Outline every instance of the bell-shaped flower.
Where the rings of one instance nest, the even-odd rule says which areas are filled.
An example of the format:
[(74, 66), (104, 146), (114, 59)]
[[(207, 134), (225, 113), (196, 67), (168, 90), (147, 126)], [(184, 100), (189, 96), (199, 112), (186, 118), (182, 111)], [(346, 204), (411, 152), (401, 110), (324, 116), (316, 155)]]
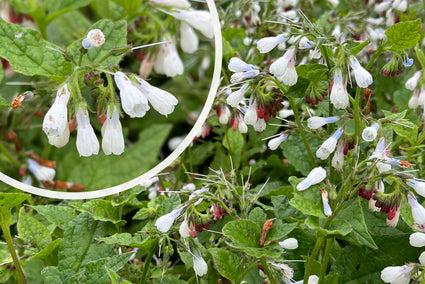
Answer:
[(180, 29), (180, 45), (183, 51), (190, 54), (196, 52), (198, 49), (199, 44), (199, 40), (198, 37), (194, 31), (189, 25), (184, 22), (181, 22)]
[(334, 132), (331, 137), (328, 138), (320, 147), (316, 152), (316, 156), (321, 159), (324, 160), (328, 158), (330, 154), (334, 152), (337, 143), (339, 138), (340, 138), (343, 133), (343, 130), (344, 129), (340, 128)]
[(408, 89), (413, 91), (416, 88), (418, 81), (422, 74), (422, 70), (415, 72), (415, 74), (410, 78), (406, 81), (405, 86)]
[(233, 84), (242, 82), (244, 80), (256, 77), (257, 76), (261, 73), (259, 72), (261, 71), (254, 69), (243, 72), (237, 72), (231, 75), (230, 82)]
[(407, 4), (407, 0), (394, 0), (392, 4), (392, 8), (397, 9), (395, 10), (399, 10), (399, 11), (404, 13), (406, 11), (408, 3)]
[(291, 48), (287, 50), (283, 56), (279, 58), (274, 62), (270, 65), (270, 72), (277, 77), (279, 77), (283, 76), (290, 62), (295, 56), (295, 48)]
[(298, 77), (295, 66), (295, 59), (293, 58), (292, 57), (286, 67), (285, 71), (284, 72), (281, 76), (277, 76), (277, 79), (287, 86), (292, 86), (296, 84), (298, 79)]
[(244, 84), (239, 90), (235, 91), (230, 94), (229, 95), (226, 100), (227, 104), (235, 108), (235, 106), (236, 108), (243, 99), (245, 94), (248, 90), (248, 84)]
[(283, 109), (279, 111), (279, 117), (282, 118), (286, 118), (290, 116), (293, 116), (294, 115), (294, 111), (291, 109)]
[[(375, 200), (372, 198), (370, 198), (369, 201), (369, 209), (373, 212), (377, 212), (381, 211), (381, 208), (376, 206), (376, 204), (377, 200)], [(382, 192), (386, 191), (385, 190), (384, 184), (382, 180), (382, 179), (380, 180), (375, 182), (375, 185), (374, 190)]]
[(262, 118), (258, 119), (257, 120), (254, 124), (253, 126), (255, 131), (260, 132), (264, 131), (265, 130), (267, 125), (264, 119)]
[(349, 95), (346, 88), (341, 70), (337, 68), (334, 72), (332, 90), (331, 89), (330, 100), (332, 104), (333, 104), (335, 108), (340, 109), (344, 109), (348, 107), (349, 103)]
[(343, 170), (344, 160), (344, 146), (345, 148), (344, 141), (342, 140), (340, 140), (337, 145), (336, 151), (332, 159), (331, 165), (336, 169), (341, 172)]
[(415, 232), (410, 235), (409, 240), (410, 245), (414, 247), (424, 247), (425, 245), (425, 234), (420, 232)]
[(188, 8), (190, 7), (190, 3), (186, 0), (149, 0), (154, 4), (160, 6), (166, 6), (176, 8)]
[(270, 140), (269, 140), (268, 144), (267, 144), (270, 150), (276, 150), (282, 142), (286, 140), (288, 137), (288, 135), (284, 133), (282, 133), (277, 137)]
[(291, 250), (299, 248), (298, 247), (298, 243), (297, 239), (293, 238), (288, 238), (281, 242), (279, 242), (279, 244), (283, 249), (287, 249)]
[(407, 185), (411, 186), (415, 191), (418, 194), (424, 197), (425, 197), (425, 182), (413, 179), (409, 179), (406, 181)]
[(229, 121), (231, 114), (231, 113), (228, 107), (224, 105), (225, 106), (221, 106), (220, 109), (219, 122), (222, 124), (227, 124)]
[(248, 127), (244, 120), (240, 115), (238, 118), (238, 128), (239, 132), (243, 134), (248, 132)]
[(48, 136), (48, 143), (59, 148), (63, 147), (64, 146), (68, 143), (70, 134), (69, 125), (67, 122), (66, 125), (61, 135), (57, 136), (54, 135)]
[(257, 113), (257, 104), (255, 100), (254, 101), (250, 103), (246, 111), (244, 116), (244, 120), (247, 125), (254, 125), (256, 122), (258, 118)]
[(402, 265), (404, 266), (391, 266), (384, 268), (381, 272), (381, 278), (385, 283), (402, 284), (408, 284), (410, 281), (410, 275), (413, 269), (414, 268), (406, 265)]
[(100, 29), (93, 29), (92, 31), (91, 29), (84, 40), (83, 38), (82, 45), (85, 49), (90, 49), (94, 47), (99, 47), (105, 43), (105, 37), (103, 33)]
[(339, 118), (337, 117), (331, 116), (333, 117), (324, 117), (312, 116), (307, 120), (307, 124), (310, 129), (317, 129), (329, 123), (333, 123), (339, 120)]
[(362, 133), (362, 137), (365, 141), (370, 142), (374, 140), (375, 140), (376, 136), (377, 136), (377, 132), (379, 128), (379, 124), (375, 123), (373, 125), (364, 129)]
[(410, 99), (409, 98), (408, 107), (411, 109), (416, 109), (419, 105), (419, 101), (420, 91), (417, 89), (415, 89)]
[(182, 211), (185, 207), (182, 207), (174, 209), (171, 212), (158, 218), (156, 222), (155, 221), (155, 226), (156, 226), (158, 230), (164, 233), (168, 231), (174, 223), (175, 219), (179, 217)]
[(97, 155), (99, 151), (99, 143), (95, 133), (91, 125), (87, 109), (84, 109), (80, 106), (77, 111), (76, 118), (78, 126), (77, 127), (77, 138), (76, 145), (80, 156), (88, 157), (94, 154)]
[(202, 257), (198, 252), (194, 252), (193, 257), (193, 268), (195, 272), (196, 276), (202, 276), (206, 275), (208, 270), (208, 266), (204, 259)]
[(190, 237), (189, 231), (189, 227), (188, 223), (186, 219), (184, 219), (184, 220), (181, 224), (179, 228), (179, 233), (181, 238), (186, 238)]
[(377, 13), (381, 13), (388, 10), (391, 6), (391, 0), (385, 0), (379, 3), (376, 3), (374, 7), (374, 11)]
[(103, 125), (101, 129), (102, 135), (102, 148), (103, 152), (107, 155), (113, 154), (115, 155), (119, 155), (123, 152), (125, 147), (121, 124), (119, 120), (119, 112), (116, 106), (113, 106), (113, 110), (111, 114), (111, 107), (107, 107), (107, 115), (106, 120)]
[(175, 45), (172, 41), (161, 45), (158, 52), (154, 62), (153, 68), (155, 72), (159, 74), (163, 74), (169, 77), (173, 77), (183, 74), (184, 68), (183, 63), (180, 58)]
[(414, 223), (415, 227), (422, 231), (425, 231), (425, 209), (417, 200), (413, 195), (409, 195), (408, 198), (408, 202), (411, 207), (413, 219), (414, 219)]
[(42, 182), (45, 181), (53, 182), (53, 178), (54, 178), (56, 171), (52, 168), (46, 167), (41, 165), (34, 160), (32, 159), (28, 159), (28, 170), (34, 175), (36, 179)]
[(283, 33), (273, 37), (264, 37), (257, 41), (257, 49), (258, 49), (260, 53), (267, 53), (274, 49), (276, 46), (280, 44), (285, 42), (288, 38), (288, 34), (287, 33)]
[(43, 130), (47, 136), (56, 136), (56, 137), (60, 136), (64, 133), (65, 129), (68, 124), (67, 119), (68, 114), (67, 109), (67, 105), (70, 95), (67, 85), (65, 83), (57, 92), (56, 97), (54, 103), (45, 115), (43, 122)]
[(118, 88), (120, 90), (121, 104), (124, 111), (126, 113), (131, 117), (143, 117), (149, 109), (148, 101), (146, 97), (132, 82), (123, 72), (118, 71), (115, 74), (114, 78)]
[(161, 114), (166, 116), (173, 113), (175, 106), (179, 103), (175, 96), (170, 93), (166, 91), (151, 85), (146, 81), (140, 78), (136, 77), (140, 85), (137, 86), (147, 98), (153, 108)]
[(326, 177), (326, 170), (321, 167), (317, 167), (313, 169), (304, 180), (299, 183), (296, 188), (297, 188), (298, 191), (303, 191), (311, 186), (319, 183), (323, 181)]
[(301, 38), (298, 44), (299, 48), (302, 49), (308, 49), (313, 47), (311, 46), (315, 43), (314, 42), (309, 40), (308, 38), (304, 36), (304, 37)]
[(199, 31), (205, 36), (211, 40), (214, 36), (213, 23), (211, 15), (209, 11), (203, 10), (188, 10), (176, 9), (170, 14), (177, 19), (185, 22), (191, 26), (195, 29)]
[(366, 88), (367, 87), (373, 83), (373, 79), (371, 74), (365, 69), (361, 66), (358, 60), (353, 56), (349, 58), (349, 63), (354, 73), (354, 75), (357, 85), (362, 88)]
[(419, 259), (419, 263), (423, 266), (425, 266), (425, 251), (421, 253), (418, 259)]
[(229, 61), (228, 67), (229, 71), (234, 72), (243, 72), (250, 71), (250, 70), (258, 68), (257, 66), (250, 64), (247, 63), (237, 57), (232, 57)]

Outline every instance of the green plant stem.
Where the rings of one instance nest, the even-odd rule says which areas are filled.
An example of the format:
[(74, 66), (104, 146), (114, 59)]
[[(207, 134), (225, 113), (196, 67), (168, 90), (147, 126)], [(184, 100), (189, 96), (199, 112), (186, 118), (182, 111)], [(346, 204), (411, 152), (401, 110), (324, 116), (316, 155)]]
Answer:
[[(278, 284), (278, 283), (273, 274), (271, 270), (270, 270), (265, 257), (262, 257), (260, 260), (260, 261), (265, 273), (267, 276), (271, 284)], [(305, 283), (307, 283), (306, 281)]]
[(0, 145), (0, 151), (9, 159), (12, 164), (13, 164), (18, 168), (22, 167), (21, 166), (21, 165), (7, 150), (1, 142)]
[(306, 265), (303, 283), (308, 283), (308, 279), (311, 273), (313, 266), (314, 261), (320, 250), (325, 239), (324, 236), (319, 236), (317, 239), (314, 247), (312, 253), (309, 258)]
[(22, 283), (27, 284), (27, 281), (17, 255), (15, 249), (13, 245), (13, 241), (11, 236), (10, 229), (9, 225), (5, 223), (2, 217), (0, 224), (2, 230), (5, 238), (15, 266), (19, 275), (21, 279)]
[(293, 97), (288, 97), (291, 107), (294, 112), (294, 116), (304, 144), (310, 159), (313, 166), (314, 167), (316, 167), (316, 163), (314, 157), (307, 140), (306, 138), (304, 129), (300, 119), (297, 106)]
[(177, 176), (173, 190), (174, 191), (178, 190), (177, 189), (178, 184), (181, 177), (181, 174), (183, 166), (182, 165), (184, 162), (186, 151), (183, 151), (182, 155), (181, 155), (178, 171)]
[(153, 255), (156, 250), (156, 245), (148, 254), (145, 260), (145, 263), (142, 276), (141, 281), (142, 284), (146, 283), (146, 279), (148, 271), (149, 271), (150, 263), (152, 259)]
[(360, 141), (360, 99), (360, 91), (361, 91), (360, 87), (357, 87), (354, 103), (353, 108), (355, 124), (355, 133), (356, 143), (357, 145)]
[(326, 246), (323, 259), (321, 264), (322, 264), (319, 280), (319, 284), (325, 283), (325, 278), (329, 261), (330, 257), (330, 253), (332, 249), (334, 238), (329, 238), (327, 239), (326, 240)]

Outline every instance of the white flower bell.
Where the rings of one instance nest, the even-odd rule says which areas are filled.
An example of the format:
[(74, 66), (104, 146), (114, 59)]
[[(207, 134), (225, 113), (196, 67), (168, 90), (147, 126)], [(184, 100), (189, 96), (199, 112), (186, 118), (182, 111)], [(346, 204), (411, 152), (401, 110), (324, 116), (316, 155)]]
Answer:
[(402, 266), (391, 266), (384, 268), (381, 272), (381, 279), (386, 283), (408, 284), (410, 281), (410, 274), (413, 268), (414, 267), (406, 266), (408, 265), (404, 265)]
[(140, 84), (138, 87), (145, 95), (151, 104), (153, 108), (161, 114), (167, 116), (173, 112), (175, 107), (179, 103), (175, 96), (170, 93), (166, 91), (151, 85), (146, 81), (140, 78), (136, 77)]
[(344, 109), (348, 107), (349, 103), (349, 95), (346, 88), (342, 74), (341, 70), (337, 69), (334, 73), (333, 82), (332, 88), (330, 96), (330, 100), (334, 107), (338, 109)]
[(409, 240), (410, 245), (414, 247), (424, 247), (425, 245), (425, 234), (420, 232), (415, 232), (410, 235)]
[(339, 118), (334, 116), (330, 117), (324, 117), (312, 116), (307, 120), (307, 124), (310, 129), (317, 129), (327, 124), (332, 123), (333, 123), (339, 120)]
[(116, 155), (120, 155), (124, 150), (125, 146), (121, 123), (120, 124), (119, 117), (119, 111), (115, 105), (113, 108), (112, 115), (110, 112), (110, 107), (107, 108), (107, 116), (106, 120), (103, 125), (101, 130), (102, 134), (102, 148), (103, 152), (107, 155), (113, 154)]
[(280, 34), (274, 37), (265, 37), (258, 40), (257, 45), (257, 49), (258, 49), (260, 53), (267, 53), (274, 49), (276, 46), (280, 44), (285, 42), (288, 38), (288, 34), (284, 33), (285, 34)]
[(68, 124), (67, 119), (68, 114), (67, 109), (67, 105), (70, 95), (67, 85), (65, 84), (58, 90), (55, 101), (51, 107), (45, 115), (43, 122), (43, 131), (49, 136), (53, 136), (57, 137), (62, 136)]
[(174, 222), (176, 218), (178, 218), (184, 207), (180, 207), (180, 208), (173, 209), (171, 212), (158, 218), (156, 222), (155, 221), (155, 226), (156, 226), (158, 230), (164, 233), (170, 230), (170, 229)]
[(37, 180), (41, 181), (47, 181), (52, 182), (56, 172), (53, 168), (46, 167), (41, 165), (34, 160), (32, 159), (28, 159), (28, 170), (35, 176)]
[(206, 37), (210, 39), (214, 37), (213, 23), (211, 15), (209, 11), (203, 10), (189, 10), (175, 9), (176, 12), (173, 12), (172, 15), (177, 19), (185, 22), (191, 26), (195, 29), (199, 31)]
[(330, 154), (334, 152), (337, 142), (340, 137), (343, 133), (343, 130), (344, 129), (340, 128), (334, 132), (331, 137), (328, 138), (320, 147), (316, 152), (316, 156), (321, 159), (324, 160), (328, 158)]
[(94, 29), (90, 31), (89, 32), (86, 37), (82, 42), (82, 46), (86, 49), (90, 49), (94, 47), (99, 47), (105, 43), (105, 38), (103, 32), (99, 29)]
[(183, 63), (180, 58), (175, 45), (172, 41), (161, 45), (157, 55), (154, 62), (153, 68), (156, 73), (165, 75), (168, 77), (174, 77), (183, 74), (184, 68)]
[(358, 86), (362, 88), (366, 88), (367, 87), (373, 83), (373, 79), (371, 74), (365, 69), (361, 66), (358, 60), (354, 57), (350, 57), (349, 62), (350, 65), (353, 70), (356, 82)]
[(120, 90), (120, 94), (122, 107), (125, 113), (127, 113), (131, 117), (143, 117), (149, 109), (148, 101), (146, 97), (132, 82), (123, 72), (118, 71), (115, 74), (114, 78), (118, 88)]
[(193, 268), (197, 276), (202, 276), (206, 275), (208, 270), (208, 266), (207, 264), (200, 254), (196, 252), (194, 252), (193, 257)]
[(303, 191), (311, 186), (319, 183), (323, 181), (326, 177), (326, 170), (321, 167), (316, 167), (310, 172), (306, 178), (297, 185), (297, 190), (299, 191)]
[(77, 110), (76, 118), (78, 126), (77, 127), (77, 138), (76, 145), (80, 156), (88, 157), (94, 154), (97, 155), (99, 151), (99, 143), (95, 133), (91, 125), (87, 109), (83, 110), (81, 106)]
[(364, 129), (362, 133), (362, 137), (365, 141), (370, 142), (374, 140), (377, 136), (377, 132), (379, 128), (379, 124), (375, 123), (373, 125)]
[(198, 50), (199, 44), (199, 40), (196, 34), (192, 28), (186, 23), (182, 22), (180, 26), (180, 45), (183, 51), (190, 54), (195, 52)]

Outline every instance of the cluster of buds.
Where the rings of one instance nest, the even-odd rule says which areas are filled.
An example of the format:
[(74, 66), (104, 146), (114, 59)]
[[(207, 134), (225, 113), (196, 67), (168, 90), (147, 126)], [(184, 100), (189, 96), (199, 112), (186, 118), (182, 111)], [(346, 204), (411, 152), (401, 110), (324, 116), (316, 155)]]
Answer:
[(387, 214), (387, 219), (386, 221), (389, 226), (394, 227), (397, 225), (399, 218), (401, 206), (401, 194), (397, 192), (396, 193), (386, 194), (374, 188), (374, 192), (371, 198), (376, 201), (375, 204), (376, 207), (380, 208), (380, 211)]

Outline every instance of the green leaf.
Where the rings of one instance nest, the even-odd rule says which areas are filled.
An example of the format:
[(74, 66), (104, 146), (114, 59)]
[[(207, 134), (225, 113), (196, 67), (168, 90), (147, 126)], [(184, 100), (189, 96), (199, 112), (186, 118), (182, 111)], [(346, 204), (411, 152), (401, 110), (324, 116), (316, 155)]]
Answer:
[(49, 231), (46, 226), (36, 219), (32, 217), (27, 213), (25, 212), (25, 208), (21, 207), (19, 214), (19, 218), (18, 220), (17, 227), (20, 238), (25, 240), (30, 241), (34, 240), (35, 244), (41, 248), (45, 248), (49, 244), (50, 244), (52, 240)]
[(31, 258), (34, 259), (44, 259), (51, 255), (54, 250), (59, 247), (61, 240), (62, 239), (56, 239), (43, 249)]
[(303, 65), (296, 66), (296, 70), (299, 77), (302, 77), (311, 81), (312, 82), (316, 82), (322, 79), (326, 81), (328, 70), (326, 66), (321, 64), (307, 64)]
[(72, 67), (71, 63), (67, 62), (60, 53), (47, 47), (58, 49), (60, 48), (42, 39), (40, 34), (36, 30), (24, 28), (14, 24), (8, 23), (0, 19), (0, 47), (0, 57), (4, 58), (9, 61), (14, 71), (30, 76), (36, 75), (40, 75), (54, 79), (59, 81), (63, 81), (67, 75), (72, 73)]
[(142, 131), (139, 136), (139, 140), (128, 149), (121, 155), (117, 157), (113, 155), (108, 156), (100, 154), (95, 157), (91, 157), (88, 159), (81, 159), (76, 151), (68, 156), (68, 160), (63, 164), (79, 164), (72, 169), (66, 168), (65, 172), (70, 172), (69, 176), (63, 177), (63, 180), (71, 180), (78, 183), (86, 185), (86, 189), (93, 190), (108, 187), (125, 182), (142, 174), (154, 166), (158, 159), (159, 152), (172, 127), (171, 125), (156, 124), (151, 127)]
[(281, 196), (274, 196), (271, 200), (271, 201), (273, 205), (275, 214), (277, 218), (285, 218), (295, 214), (298, 211), (294, 208), (290, 204), (289, 198), (284, 195), (279, 195)]
[(398, 23), (390, 27), (385, 33), (387, 37), (387, 41), (386, 44), (387, 48), (393, 51), (402, 51), (409, 48), (413, 47), (417, 43), (418, 43), (421, 38), (422, 34), (421, 28), (422, 24), (420, 19), (413, 21), (407, 21)]
[(273, 226), (271, 230), (267, 233), (267, 235), (265, 243), (269, 242), (270, 241), (280, 240), (292, 231), (297, 227), (297, 223), (283, 223), (281, 220), (277, 220), (273, 222)]
[(303, 191), (299, 191), (295, 188), (301, 181), (304, 178), (297, 178), (293, 176), (289, 178), (289, 182), (293, 185), (294, 189), (294, 197), (290, 200), (290, 204), (297, 209), (305, 214), (323, 218), (327, 218), (326, 217), (323, 212), (323, 205), (320, 192), (322, 187), (320, 185), (314, 185)]
[(119, 276), (116, 272), (109, 268), (110, 267), (105, 266), (105, 269), (111, 281), (111, 284), (118, 284)]
[(151, 211), (149, 208), (140, 208), (133, 217), (134, 220), (144, 220), (149, 218), (151, 214), (152, 209)]
[(85, 17), (83, 13), (77, 10), (75, 10), (64, 14), (52, 21), (47, 27), (47, 39), (51, 42), (61, 46), (66, 46), (70, 44), (74, 41), (84, 36), (87, 32), (92, 23)]
[(254, 222), (255, 222), (261, 229), (264, 224), (266, 220), (266, 215), (262, 209), (258, 207), (255, 207), (250, 213), (248, 217), (250, 220)]
[(78, 8), (83, 7), (89, 4), (89, 3), (94, 0), (63, 0), (59, 1), (55, 0), (44, 0), (43, 3), (43, 7), (46, 11), (47, 17), (44, 21), (49, 22), (52, 20), (56, 17), (69, 11), (74, 10)]
[(126, 253), (94, 261), (88, 263), (87, 266), (84, 277), (79, 278), (79, 283), (109, 283), (109, 277), (106, 271), (106, 267), (110, 268), (111, 270), (115, 272), (121, 269), (129, 260), (133, 254), (133, 252), (128, 252), (130, 253)]
[(120, 215), (119, 208), (113, 206), (109, 200), (92, 200), (84, 203), (76, 202), (71, 202), (70, 205), (82, 212), (88, 213), (96, 220), (103, 221), (107, 221), (111, 222), (120, 226), (124, 225), (126, 222), (125, 220), (121, 220)]
[(330, 229), (325, 229), (320, 226), (319, 223), (319, 218), (310, 216), (306, 219), (305, 223), (310, 229), (314, 229), (324, 236), (330, 237), (331, 236), (345, 236), (350, 233), (353, 229), (349, 222), (345, 220), (334, 220), (331, 225)]
[(212, 255), (215, 266), (220, 274), (224, 277), (230, 280), (237, 281), (244, 271), (243, 260), (239, 255), (226, 249), (216, 248), (207, 249)]
[(98, 240), (106, 243), (107, 244), (111, 244), (123, 246), (136, 247), (144, 250), (148, 252), (152, 250), (156, 246), (157, 242), (157, 239), (149, 237), (146, 233), (137, 234), (133, 236), (131, 234), (127, 233), (118, 233), (108, 237), (103, 237), (96, 239)]
[(0, 96), (0, 108), (4, 108), (11, 107), (11, 104), (6, 101), (5, 99)]
[(395, 123), (391, 125), (396, 134), (408, 140), (412, 145), (416, 145), (417, 144), (418, 130), (418, 126), (417, 126), (412, 122), (407, 120), (402, 122), (403, 125), (397, 124), (395, 124)]
[(301, 98), (305, 97), (307, 89), (310, 84), (310, 80), (306, 79), (307, 78), (300, 77), (295, 85), (291, 86), (290, 87), (287, 92), (285, 96), (297, 98)]
[(238, 131), (234, 131), (230, 128), (228, 128), (225, 136), (223, 139), (223, 145), (230, 153), (232, 157), (232, 161), (235, 169), (239, 168), (240, 162), (241, 160), (242, 150), (244, 146), (244, 138), (242, 134)]
[(348, 204), (344, 210), (339, 213), (335, 218), (335, 220), (349, 220), (350, 223), (353, 229), (351, 233), (342, 238), (353, 244), (360, 246), (367, 246), (374, 249), (378, 248), (372, 237), (369, 232), (364, 218), (363, 210), (360, 203), (360, 198), (354, 198), (354, 200)]
[[(87, 53), (83, 56), (82, 65), (89, 65), (94, 63), (98, 63), (102, 66), (107, 66), (112, 63), (117, 65), (121, 59), (123, 55), (115, 56), (110, 56), (106, 59), (100, 63), (103, 58), (115, 48), (119, 47), (123, 47), (127, 45), (126, 34), (127, 36), (127, 24), (125, 20), (121, 20), (116, 22), (113, 22), (109, 20), (104, 19), (99, 21), (89, 28), (89, 30), (96, 29), (101, 29), (105, 37), (105, 42), (102, 46), (89, 49)], [(82, 39), (74, 42), (70, 45), (69, 50), (74, 56), (74, 59), (78, 62), (80, 55), (80, 50)]]
[(179, 284), (186, 284), (189, 282), (183, 281), (185, 280), (179, 279), (180, 275), (167, 274), (153, 280), (153, 284), (162, 284), (166, 283)]
[(1, 223), (6, 226), (9, 226), (11, 222), (11, 215), (10, 210), (14, 207), (20, 204), (29, 197), (27, 196), (29, 195), (18, 193), (0, 193), (0, 213)]
[(52, 205), (34, 205), (29, 207), (35, 209), (38, 213), (42, 215), (49, 221), (54, 224), (58, 227), (64, 230), (67, 228), (69, 222), (77, 216), (76, 212), (73, 208), (64, 206)]
[(137, 187), (130, 189), (120, 193), (119, 195), (113, 195), (111, 200), (111, 204), (115, 207), (118, 206), (139, 204), (139, 202), (136, 197), (137, 195), (146, 190), (146, 189), (140, 186), (137, 186)]

